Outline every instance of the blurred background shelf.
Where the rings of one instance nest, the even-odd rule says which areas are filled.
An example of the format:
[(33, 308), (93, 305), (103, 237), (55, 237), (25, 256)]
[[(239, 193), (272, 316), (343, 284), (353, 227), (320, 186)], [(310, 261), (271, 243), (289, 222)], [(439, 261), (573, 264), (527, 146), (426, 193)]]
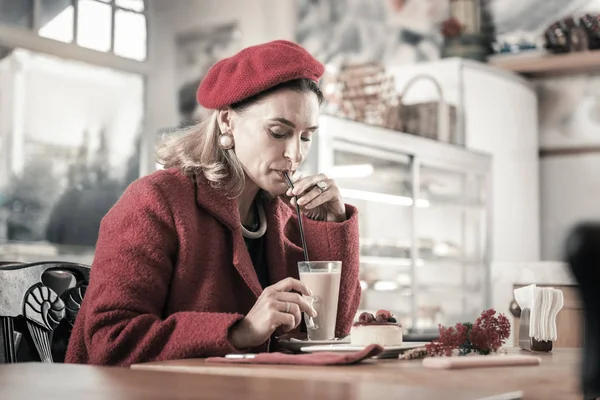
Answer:
[(513, 72), (525, 75), (529, 77), (535, 77), (585, 72), (596, 72), (600, 71), (600, 50), (590, 51), (575, 52), (560, 54), (520, 54), (492, 57), (488, 62), (492, 65)]

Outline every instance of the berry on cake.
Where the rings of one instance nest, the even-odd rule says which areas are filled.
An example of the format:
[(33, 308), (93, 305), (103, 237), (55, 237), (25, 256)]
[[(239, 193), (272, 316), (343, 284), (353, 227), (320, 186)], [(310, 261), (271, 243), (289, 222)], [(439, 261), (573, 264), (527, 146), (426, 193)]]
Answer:
[(402, 326), (388, 310), (378, 310), (375, 315), (367, 312), (361, 313), (358, 321), (353, 324), (350, 335), (351, 345), (362, 346), (373, 344), (378, 344), (382, 346), (400, 346), (403, 342), (403, 337)]

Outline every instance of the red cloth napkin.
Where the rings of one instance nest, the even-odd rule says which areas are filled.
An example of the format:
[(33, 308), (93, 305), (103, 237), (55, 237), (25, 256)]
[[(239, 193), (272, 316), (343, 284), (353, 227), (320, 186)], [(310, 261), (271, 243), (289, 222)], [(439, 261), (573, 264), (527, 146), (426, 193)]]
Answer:
[(231, 363), (260, 364), (277, 364), (300, 365), (346, 365), (359, 363), (364, 360), (380, 354), (384, 349), (379, 345), (373, 344), (368, 346), (363, 350), (351, 353), (318, 352), (306, 354), (287, 354), (279, 352), (258, 354), (253, 358), (239, 358), (211, 357), (206, 359), (206, 362)]

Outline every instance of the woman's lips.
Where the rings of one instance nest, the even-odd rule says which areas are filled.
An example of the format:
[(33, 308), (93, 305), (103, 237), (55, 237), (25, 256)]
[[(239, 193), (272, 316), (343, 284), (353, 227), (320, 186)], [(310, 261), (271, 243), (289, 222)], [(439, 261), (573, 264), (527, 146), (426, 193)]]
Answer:
[(295, 172), (290, 170), (276, 170), (281, 176), (282, 177), (284, 178), (284, 174), (286, 173), (291, 177), (293, 176)]
[(288, 170), (275, 170), (277, 173), (278, 178), (277, 179), (278, 183), (280, 182), (285, 184), (286, 185), (288, 184), (285, 175), (286, 172), (290, 178), (293, 176), (293, 172)]

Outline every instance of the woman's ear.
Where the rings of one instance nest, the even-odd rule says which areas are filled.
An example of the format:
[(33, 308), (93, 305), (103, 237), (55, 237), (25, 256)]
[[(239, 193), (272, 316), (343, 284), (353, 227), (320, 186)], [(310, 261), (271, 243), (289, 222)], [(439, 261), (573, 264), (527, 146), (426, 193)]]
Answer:
[(218, 110), (217, 121), (217, 122), (222, 133), (231, 132), (232, 130), (232, 123), (231, 119), (232, 115), (232, 110), (229, 108), (226, 108)]

